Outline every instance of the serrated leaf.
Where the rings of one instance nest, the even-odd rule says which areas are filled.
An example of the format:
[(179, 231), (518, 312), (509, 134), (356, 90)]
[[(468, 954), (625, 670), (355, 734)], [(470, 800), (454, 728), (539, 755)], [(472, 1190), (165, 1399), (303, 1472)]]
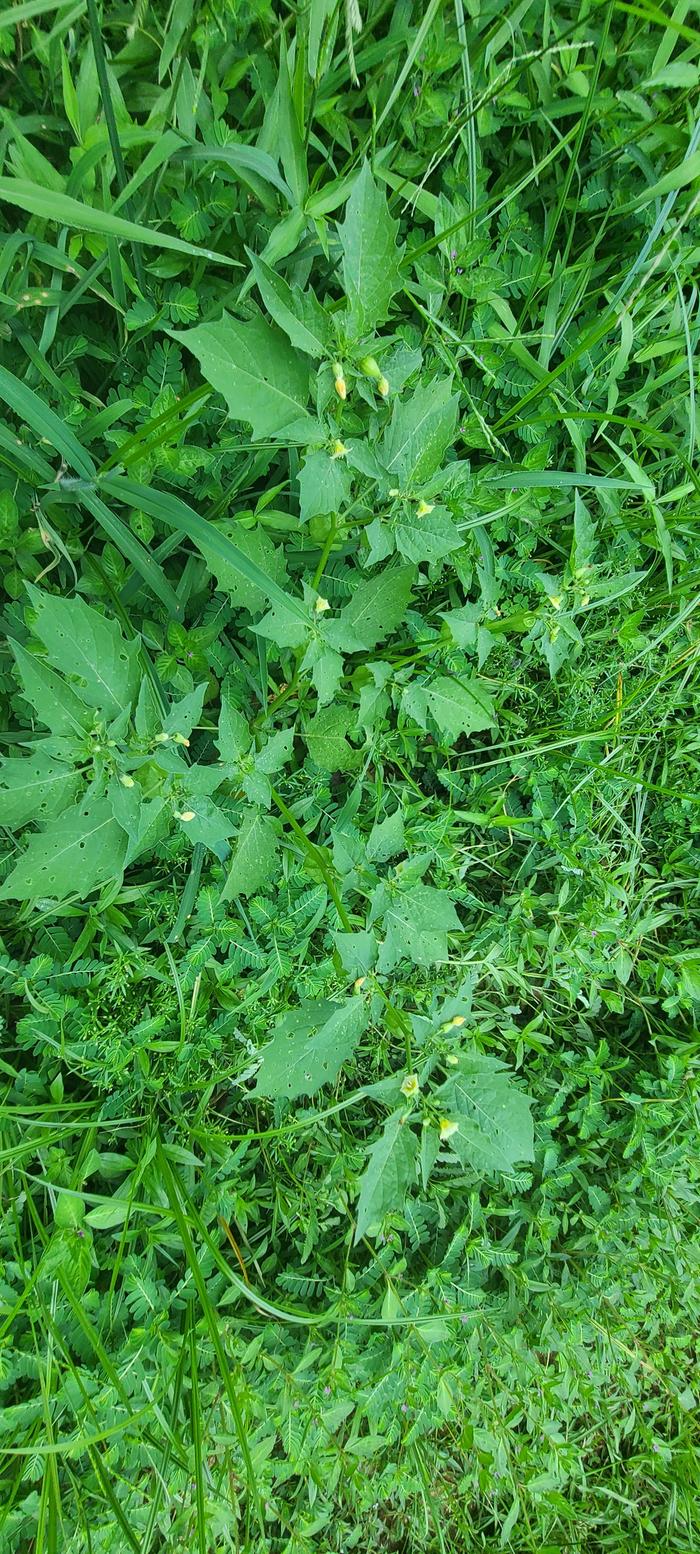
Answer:
[(454, 906), (447, 892), (422, 884), (416, 884), (409, 890), (393, 897), (384, 914), (385, 938), (379, 953), (378, 968), (380, 972), (390, 971), (403, 957), (421, 966), (429, 966), (448, 960), (448, 933), (461, 931), (461, 923)]
[(75, 894), (83, 898), (97, 885), (120, 877), (126, 852), (127, 837), (113, 816), (111, 805), (106, 798), (76, 805), (53, 821), (41, 833), (31, 837), (26, 851), (0, 889), (0, 899), (26, 899), (42, 896), (64, 899)]
[(338, 706), (330, 706), (322, 709), (306, 727), (304, 735), (311, 758), (322, 770), (330, 772), (351, 770), (359, 762), (359, 753), (350, 746), (346, 737), (354, 725), (354, 714), (349, 708)]
[(405, 512), (393, 523), (393, 531), (397, 549), (406, 559), (416, 563), (437, 561), (461, 547), (463, 543), (462, 537), (446, 509), (436, 507), (433, 511), (420, 518), (417, 513)]
[(330, 318), (311, 290), (304, 292), (297, 286), (291, 286), (273, 269), (260, 258), (247, 249), (253, 273), (265, 306), (275, 322), (285, 333), (293, 346), (314, 357), (326, 355), (331, 337), (331, 327)]
[(367, 856), (370, 861), (382, 863), (405, 851), (404, 826), (403, 811), (398, 807), (393, 813), (374, 825), (367, 842)]
[(226, 900), (236, 896), (250, 896), (268, 882), (276, 868), (279, 845), (277, 827), (271, 819), (254, 808), (244, 813), (221, 899)]
[(299, 488), (300, 512), (302, 523), (308, 523), (312, 517), (341, 513), (349, 500), (351, 489), (351, 478), (344, 458), (333, 458), (325, 451), (319, 450), (308, 454), (298, 476)]
[(28, 591), (36, 618), (32, 629), (46, 647), (53, 667), (61, 672), (73, 686), (80, 699), (96, 710), (106, 719), (112, 718), (132, 703), (139, 685), (138, 643), (126, 641), (116, 620), (106, 618), (78, 597), (69, 599), (52, 596), (30, 585)]
[(439, 676), (425, 688), (427, 706), (440, 731), (451, 744), (462, 734), (484, 731), (494, 726), (496, 720), (491, 696), (482, 681), (474, 678), (463, 682), (447, 676)]
[[(274, 583), (283, 588), (289, 582), (282, 548), (275, 545), (260, 525), (248, 530), (239, 525), (229, 526), (228, 531), (238, 550), (258, 567)], [(203, 546), (203, 554), (220, 590), (228, 593), (232, 603), (253, 613), (263, 610), (267, 603), (266, 595), (255, 583), (244, 577), (235, 565)]]
[(335, 1082), (342, 1066), (352, 1054), (368, 1022), (368, 1010), (363, 998), (353, 997), (337, 1007), (317, 1033), (310, 1036), (306, 1030), (291, 1036), (284, 1031), (277, 1034), (264, 1050), (254, 1094), (272, 1098), (294, 1099), (302, 1095), (312, 1095), (324, 1085)]
[(392, 297), (401, 288), (403, 281), (399, 263), (401, 252), (397, 245), (398, 221), (390, 217), (386, 195), (374, 182), (369, 165), (366, 161), (356, 178), (346, 209), (345, 220), (339, 225), (339, 234), (343, 250), (342, 272), (345, 292), (348, 302), (348, 334), (357, 337), (372, 331), (387, 318)]
[(413, 566), (393, 565), (365, 581), (357, 582), (350, 599), (336, 620), (329, 620), (325, 627), (326, 638), (334, 647), (346, 652), (369, 650), (395, 630), (404, 619), (415, 575)]
[(85, 704), (68, 685), (41, 660), (29, 653), (18, 643), (11, 640), (10, 647), (17, 666), (22, 693), (35, 709), (40, 720), (53, 734), (81, 734), (92, 722), (92, 714)]
[(126, 833), (128, 840), (123, 867), (128, 867), (136, 858), (153, 851), (167, 834), (170, 826), (170, 810), (163, 797), (157, 796), (151, 799), (144, 799), (138, 783), (129, 790), (116, 781), (109, 786), (108, 795), (115, 820)]
[(302, 660), (301, 673), (311, 672), (312, 681), (318, 697), (319, 705), (323, 706), (332, 702), (342, 679), (343, 673), (343, 660), (341, 655), (321, 640), (312, 639)]
[(229, 763), (235, 763), (250, 750), (252, 737), (247, 721), (233, 703), (225, 684), (222, 690), (220, 712), (218, 726), (218, 738), (216, 742), (222, 761)]
[(410, 396), (398, 398), (394, 401), (391, 422), (384, 435), (379, 455), (388, 472), (403, 490), (414, 490), (424, 484), (437, 470), (454, 439), (459, 401), (453, 393), (451, 379), (436, 379), (429, 383), (419, 384)]
[(396, 1112), (389, 1118), (381, 1135), (368, 1151), (368, 1162), (360, 1182), (355, 1239), (356, 1244), (366, 1235), (378, 1232), (387, 1213), (403, 1209), (408, 1191), (415, 1181), (415, 1162), (418, 1143), (416, 1134), (405, 1120), (403, 1109)]
[(11, 758), (5, 759), (0, 770), (0, 812), (3, 824), (12, 830), (31, 820), (44, 822), (57, 816), (74, 801), (81, 786), (81, 778), (72, 767), (61, 763), (42, 751), (41, 744), (25, 759)]
[(320, 437), (318, 422), (308, 413), (309, 387), (309, 369), (280, 331), (259, 318), (243, 323), (224, 313), (219, 322), (200, 325), (186, 332), (172, 334), (195, 355), (206, 378), (225, 399), (232, 419), (251, 423), (254, 439), (284, 435), (286, 440), (304, 442)]
[(441, 1111), (446, 1118), (459, 1121), (458, 1131), (449, 1137), (449, 1146), (464, 1163), (481, 1172), (511, 1171), (517, 1162), (528, 1162), (534, 1160), (534, 1138), (530, 1099), (517, 1085), (504, 1065), (494, 1058), (476, 1054), (462, 1056), (459, 1069), (434, 1093)]
[(162, 729), (169, 734), (179, 733), (184, 737), (189, 737), (195, 727), (201, 721), (204, 697), (208, 686), (205, 681), (176, 702), (172, 703), (162, 720)]

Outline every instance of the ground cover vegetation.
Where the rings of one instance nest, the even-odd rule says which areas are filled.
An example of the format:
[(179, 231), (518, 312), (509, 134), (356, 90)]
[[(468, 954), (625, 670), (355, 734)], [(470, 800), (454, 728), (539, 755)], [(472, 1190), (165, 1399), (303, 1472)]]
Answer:
[(696, 349), (700, 231), (697, 11), (689, 4), (376, 0), (357, 2), (25, 0), (0, 12), (0, 540), (3, 584), (0, 1157), (0, 1551), (39, 1554), (244, 1554), (685, 1551), (698, 1548), (698, 853)]

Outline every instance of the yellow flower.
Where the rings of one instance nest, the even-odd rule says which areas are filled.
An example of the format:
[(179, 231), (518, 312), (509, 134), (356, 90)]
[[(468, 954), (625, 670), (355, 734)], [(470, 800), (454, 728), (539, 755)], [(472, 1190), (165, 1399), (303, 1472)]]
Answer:
[(335, 361), (332, 365), (332, 369), (334, 376), (334, 384), (336, 392), (341, 400), (345, 400), (347, 396), (347, 387), (344, 375), (343, 366), (339, 361)]
[(356, 979), (353, 985), (353, 989), (354, 993), (359, 994), (362, 990), (366, 982), (366, 977), (362, 976)]
[(175, 812), (175, 817), (183, 822), (190, 822), (196, 817), (195, 812), (189, 810), (181, 812)]
[(458, 1122), (445, 1118), (439, 1119), (439, 1133), (440, 1141), (442, 1142), (447, 1140), (460, 1130)]
[(422, 499), (418, 502), (416, 517), (421, 518), (426, 516), (433, 512), (434, 504), (430, 504)]
[(550, 598), (550, 602), (552, 606), (555, 610), (560, 610), (562, 603), (562, 596), (558, 595), (551, 595)]
[(403, 1081), (400, 1088), (402, 1094), (408, 1098), (415, 1096), (420, 1091), (420, 1085), (418, 1075), (413, 1073), (406, 1076)]
[(174, 733), (172, 737), (174, 743), (182, 746), (189, 747), (190, 743), (190, 740), (180, 733)]
[(135, 785), (134, 779), (128, 774), (123, 774), (120, 778), (120, 782), (125, 788), (130, 789), (134, 787)]
[(331, 607), (330, 602), (325, 598), (321, 596), (318, 596), (315, 602), (314, 608), (316, 613), (322, 613), (329, 610)]
[(346, 445), (341, 440), (337, 439), (332, 443), (331, 459), (335, 460), (346, 456), (348, 451)]

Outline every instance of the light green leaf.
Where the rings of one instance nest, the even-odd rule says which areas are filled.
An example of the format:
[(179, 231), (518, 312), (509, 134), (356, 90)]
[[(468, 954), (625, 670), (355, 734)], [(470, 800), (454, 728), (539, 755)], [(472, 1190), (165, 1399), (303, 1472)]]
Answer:
[(322, 357), (329, 351), (331, 336), (330, 318), (311, 290), (304, 292), (297, 286), (291, 286), (260, 258), (246, 249), (263, 302), (274, 321), (285, 333), (293, 346), (314, 357)]
[(360, 1182), (360, 1193), (357, 1208), (355, 1244), (367, 1235), (379, 1233), (384, 1218), (389, 1212), (403, 1210), (408, 1191), (415, 1181), (415, 1165), (418, 1141), (416, 1134), (405, 1119), (403, 1109), (396, 1112), (389, 1118), (381, 1135), (368, 1152), (368, 1162)]
[(74, 769), (55, 760), (51, 755), (44, 753), (40, 744), (25, 759), (9, 758), (4, 760), (0, 772), (0, 812), (3, 824), (10, 829), (19, 827), (31, 820), (44, 822), (57, 816), (74, 801), (81, 786), (81, 779)]
[(116, 779), (109, 787), (108, 796), (114, 817), (127, 836), (128, 840), (124, 861), (125, 869), (137, 858), (153, 852), (168, 833), (171, 822), (171, 810), (161, 795), (150, 799), (144, 799), (138, 782), (131, 790), (126, 788)]
[(415, 563), (437, 561), (459, 548), (463, 543), (461, 535), (444, 507), (435, 507), (431, 512), (420, 517), (416, 513), (404, 512), (394, 523), (393, 528), (397, 548), (406, 559)]
[(22, 693), (35, 709), (40, 720), (54, 734), (81, 734), (92, 721), (92, 714), (71, 688), (40, 659), (29, 653), (19, 644), (11, 640), (10, 647), (17, 666)]
[(461, 1056), (459, 1069), (434, 1093), (442, 1115), (459, 1123), (458, 1131), (449, 1137), (449, 1146), (464, 1163), (479, 1172), (511, 1172), (516, 1164), (534, 1160), (533, 1126), (530, 1099), (516, 1084), (505, 1066), (495, 1058), (475, 1054)]
[(274, 732), (255, 756), (255, 764), (257, 769), (266, 774), (272, 775), (279, 771), (292, 758), (294, 733), (292, 727)]
[(162, 721), (162, 729), (170, 735), (179, 734), (187, 739), (193, 730), (201, 721), (204, 697), (207, 689), (207, 684), (205, 681), (170, 706)]
[(302, 1095), (312, 1095), (323, 1086), (335, 1082), (342, 1066), (352, 1054), (368, 1022), (368, 1009), (360, 996), (349, 999), (337, 1007), (318, 1032), (311, 1036), (306, 1029), (290, 1036), (283, 1030), (265, 1047), (254, 1094), (271, 1098), (294, 1099)]
[(399, 854), (405, 852), (404, 825), (403, 811), (399, 808), (383, 820), (374, 824), (367, 843), (367, 857), (371, 862), (382, 863)]
[(345, 291), (348, 302), (348, 333), (356, 338), (372, 331), (387, 318), (392, 297), (403, 285), (399, 261), (402, 251), (397, 246), (398, 221), (390, 216), (386, 195), (374, 182), (369, 164), (365, 162), (355, 181), (346, 209), (345, 220), (338, 228), (343, 250), (342, 272)]
[(219, 720), (217, 745), (222, 761), (235, 764), (250, 749), (252, 738), (247, 721), (234, 705), (232, 701), (226, 685), (223, 686), (221, 697), (221, 706)]
[(350, 599), (341, 612), (337, 620), (329, 620), (325, 627), (326, 638), (335, 647), (344, 652), (370, 650), (399, 626), (404, 619), (415, 575), (413, 566), (393, 565), (365, 581), (357, 581)]
[(439, 676), (424, 689), (428, 708), (439, 729), (449, 743), (453, 743), (460, 735), (487, 730), (496, 723), (492, 699), (481, 680), (474, 678), (467, 681), (460, 681), (447, 676)]
[(314, 638), (309, 643), (301, 665), (301, 673), (311, 672), (312, 681), (317, 694), (320, 706), (325, 706), (333, 701), (343, 676), (343, 660), (341, 655), (321, 640)]
[(230, 865), (229, 873), (222, 892), (222, 900), (253, 894), (269, 881), (276, 869), (279, 845), (277, 825), (267, 816), (253, 808), (244, 813)]
[(385, 938), (380, 950), (378, 968), (380, 972), (390, 971), (403, 957), (418, 965), (427, 967), (448, 960), (448, 933), (461, 931), (462, 926), (448, 892), (420, 883), (405, 892), (395, 895), (384, 914)]
[(64, 598), (50, 595), (30, 585), (28, 590), (35, 618), (32, 628), (47, 649), (53, 667), (63, 674), (81, 699), (107, 720), (131, 706), (139, 686), (138, 643), (126, 641), (116, 620), (105, 617), (78, 597)]
[(351, 492), (351, 478), (344, 458), (332, 458), (326, 451), (320, 450), (307, 455), (298, 477), (301, 521), (306, 524), (313, 517), (340, 513), (348, 503)]
[[(231, 835), (235, 828), (231, 820), (206, 794), (189, 795), (187, 800), (188, 808), (179, 812), (178, 822), (182, 831), (193, 845), (199, 843), (213, 850), (218, 856), (221, 844)], [(184, 814), (193, 818), (183, 819)]]
[[(230, 535), (239, 551), (250, 560), (274, 583), (283, 589), (288, 581), (283, 548), (275, 545), (260, 524), (249, 530), (237, 523), (221, 531)], [(233, 604), (255, 614), (265, 608), (267, 598), (258, 585), (242, 575), (239, 569), (225, 558), (204, 547), (203, 552), (220, 590), (227, 592)]]
[(86, 805), (78, 804), (53, 821), (39, 834), (31, 837), (26, 851), (0, 889), (0, 899), (27, 899), (39, 896), (62, 899), (75, 895), (82, 899), (97, 885), (119, 877), (123, 868), (127, 839), (124, 832), (114, 819), (111, 805), (105, 798)]
[(394, 402), (391, 421), (385, 433), (380, 454), (383, 463), (401, 490), (415, 490), (425, 483), (437, 470), (454, 439), (459, 401), (453, 393), (451, 379), (436, 379), (431, 382), (418, 385), (411, 396), (398, 398)]
[(196, 356), (205, 377), (225, 399), (231, 418), (251, 424), (254, 438), (262, 439), (283, 434), (287, 441), (304, 442), (320, 438), (319, 423), (308, 413), (309, 387), (309, 370), (282, 333), (261, 318), (242, 323), (224, 313), (219, 322), (203, 324), (185, 332), (171, 332), (174, 338)]
[(351, 770), (359, 762), (359, 753), (350, 746), (346, 737), (353, 727), (355, 720), (352, 710), (343, 706), (324, 707), (307, 726), (304, 735), (311, 758), (322, 770), (330, 772)]

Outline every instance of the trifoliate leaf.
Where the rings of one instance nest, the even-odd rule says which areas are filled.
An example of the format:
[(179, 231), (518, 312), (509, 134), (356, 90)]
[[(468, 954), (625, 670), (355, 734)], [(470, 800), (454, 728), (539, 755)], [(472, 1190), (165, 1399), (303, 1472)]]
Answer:
[(302, 1095), (312, 1095), (323, 1086), (336, 1080), (342, 1066), (352, 1054), (368, 1022), (368, 1009), (363, 999), (356, 995), (337, 1007), (320, 1029), (312, 1036), (306, 1029), (291, 1036), (284, 1030), (277, 1034), (264, 1050), (254, 1094), (271, 1098), (294, 1099)]

